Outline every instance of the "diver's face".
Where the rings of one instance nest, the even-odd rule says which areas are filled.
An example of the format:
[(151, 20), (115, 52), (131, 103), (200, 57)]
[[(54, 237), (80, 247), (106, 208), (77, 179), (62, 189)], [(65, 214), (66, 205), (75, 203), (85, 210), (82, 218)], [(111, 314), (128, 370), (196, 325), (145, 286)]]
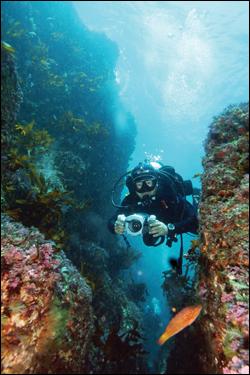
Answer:
[(144, 197), (145, 195), (150, 196), (154, 195), (156, 186), (157, 186), (157, 180), (155, 177), (147, 176), (149, 177), (140, 178), (135, 181), (135, 190), (139, 197)]
[(151, 179), (147, 179), (149, 180), (145, 180), (136, 182), (135, 186), (136, 190), (136, 194), (140, 197), (140, 199), (144, 198), (146, 196), (150, 197), (155, 195), (156, 193), (157, 188), (157, 184), (155, 184), (155, 180)]

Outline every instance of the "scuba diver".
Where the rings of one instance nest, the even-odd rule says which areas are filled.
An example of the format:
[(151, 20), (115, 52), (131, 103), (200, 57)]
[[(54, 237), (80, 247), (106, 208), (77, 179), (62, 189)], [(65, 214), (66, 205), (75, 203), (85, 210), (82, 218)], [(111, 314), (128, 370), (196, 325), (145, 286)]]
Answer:
[[(108, 228), (112, 233), (122, 235), (126, 233), (132, 235), (142, 235), (143, 241), (147, 246), (157, 246), (162, 244), (166, 240), (166, 245), (171, 247), (173, 242), (177, 242), (177, 235), (181, 235), (181, 246), (179, 262), (179, 272), (182, 263), (183, 247), (182, 233), (190, 232), (196, 235), (198, 227), (197, 208), (200, 189), (194, 189), (190, 180), (184, 181), (180, 175), (176, 173), (173, 167), (165, 166), (158, 162), (149, 162), (146, 160), (137, 165), (133, 170), (120, 177), (114, 186), (112, 194), (112, 202), (114, 206), (118, 208), (117, 213), (108, 221)], [(116, 188), (119, 183), (126, 175), (126, 185), (130, 193), (125, 197), (120, 205), (115, 204), (113, 197)], [(193, 203), (187, 202), (186, 195), (192, 195), (193, 199)]]

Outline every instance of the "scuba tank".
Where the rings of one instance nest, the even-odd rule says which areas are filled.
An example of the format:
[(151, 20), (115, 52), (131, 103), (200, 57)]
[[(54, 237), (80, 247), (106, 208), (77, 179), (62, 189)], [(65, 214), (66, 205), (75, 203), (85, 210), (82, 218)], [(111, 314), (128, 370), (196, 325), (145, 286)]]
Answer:
[[(185, 207), (185, 201), (187, 196), (192, 196), (193, 201), (192, 203), (197, 213), (200, 191), (201, 190), (197, 188), (193, 188), (192, 181), (190, 180), (185, 180), (177, 173), (176, 173), (174, 168), (168, 165), (164, 165), (160, 162), (149, 162), (148, 160), (144, 160), (146, 164), (150, 164), (154, 169), (158, 179), (163, 182), (167, 189), (169, 189), (175, 197), (180, 196), (183, 198), (183, 208), (178, 216), (178, 220), (182, 221)], [(124, 185), (124, 183), (120, 183), (125, 176), (126, 178), (126, 185), (131, 193), (133, 184), (133, 180), (131, 175), (134, 169), (127, 172), (120, 177), (114, 185), (112, 192), (112, 203), (114, 207), (121, 208), (126, 208), (129, 206), (125, 206), (117, 205), (114, 201), (114, 194), (118, 186)], [(181, 233), (180, 235), (180, 252), (179, 257), (177, 263), (177, 270), (178, 274), (182, 275), (183, 246), (183, 238)], [(168, 238), (167, 243), (168, 246), (171, 247), (173, 241), (176, 242), (178, 238)], [(159, 246), (162, 242), (158, 244), (154, 246)]]

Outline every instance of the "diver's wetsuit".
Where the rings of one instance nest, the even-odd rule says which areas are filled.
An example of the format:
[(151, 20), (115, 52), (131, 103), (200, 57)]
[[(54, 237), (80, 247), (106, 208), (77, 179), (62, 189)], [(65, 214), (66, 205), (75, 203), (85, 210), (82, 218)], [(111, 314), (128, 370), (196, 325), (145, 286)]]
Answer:
[[(197, 214), (192, 204), (180, 195), (175, 196), (164, 189), (164, 185), (160, 185), (157, 189), (156, 196), (150, 199), (142, 200), (139, 197), (136, 193), (132, 193), (125, 197), (120, 206), (128, 206), (123, 208), (119, 208), (114, 216), (109, 220), (108, 225), (109, 230), (113, 233), (115, 233), (114, 226), (116, 220), (119, 214), (123, 214), (126, 216), (136, 213), (146, 213), (150, 215), (155, 215), (157, 220), (161, 221), (166, 224), (171, 223), (175, 225), (175, 229), (174, 234), (179, 234), (189, 232), (197, 234), (198, 224)], [(159, 237), (152, 237), (154, 236), (147, 233), (143, 235), (143, 240), (146, 245), (153, 246), (158, 241)]]

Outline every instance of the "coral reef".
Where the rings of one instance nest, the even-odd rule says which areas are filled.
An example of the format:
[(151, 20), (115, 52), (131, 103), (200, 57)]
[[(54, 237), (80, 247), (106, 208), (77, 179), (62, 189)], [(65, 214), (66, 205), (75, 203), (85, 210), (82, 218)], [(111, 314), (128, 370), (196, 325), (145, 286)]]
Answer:
[[(120, 373), (129, 374), (140, 373), (145, 374), (147, 371), (146, 352), (144, 348), (144, 337), (142, 336), (141, 317), (141, 313), (138, 307), (133, 303), (127, 299), (121, 287), (115, 287), (112, 293), (106, 294), (111, 298), (107, 299), (105, 290), (102, 296), (102, 290), (95, 295), (94, 305), (98, 315), (101, 314), (101, 318), (96, 320), (96, 326), (95, 337), (93, 341), (93, 347), (91, 353), (91, 360), (92, 364), (90, 368), (95, 368), (95, 373), (104, 373), (115, 374)], [(114, 312), (110, 315), (111, 306), (113, 306)], [(110, 288), (112, 284), (107, 284), (104, 286)], [(96, 304), (100, 302), (100, 306), (98, 310)], [(104, 297), (106, 297), (106, 304), (104, 304)]]
[[(3, 2), (3, 34), (5, 55), (15, 57), (23, 95), (23, 101), (18, 114), (20, 100), (17, 85), (12, 85), (12, 92), (17, 107), (7, 107), (10, 97), (6, 101), (6, 137), (10, 140), (1, 157), (6, 161), (1, 189), (4, 193), (4, 212), (24, 225), (37, 228), (47, 240), (45, 248), (46, 267), (57, 259), (64, 261), (60, 272), (56, 264), (45, 272), (50, 284), (55, 286), (56, 290), (38, 288), (39, 294), (48, 293), (49, 298), (53, 291), (59, 300), (55, 296), (48, 318), (50, 332), (54, 332), (63, 320), (67, 319), (66, 311), (60, 309), (60, 280), (53, 280), (54, 275), (65, 277), (64, 289), (66, 294), (75, 288), (68, 276), (72, 277), (72, 265), (63, 254), (73, 262), (91, 290), (93, 296), (92, 303), (95, 331), (89, 347), (89, 357), (85, 359), (85, 346), (81, 335), (86, 334), (86, 343), (88, 339), (84, 323), (75, 334), (74, 322), (69, 324), (73, 329), (71, 345), (66, 339), (65, 345), (70, 365), (65, 358), (60, 369), (56, 355), (47, 362), (56, 361), (50, 368), (58, 372), (75, 373), (80, 371), (102, 373), (132, 372), (143, 373), (146, 366), (142, 335), (142, 313), (136, 301), (142, 300), (145, 290), (142, 284), (127, 297), (128, 281), (124, 273), (140, 256), (134, 249), (127, 250), (107, 231), (106, 220), (112, 215), (110, 197), (113, 185), (118, 176), (124, 173), (134, 147), (135, 121), (120, 102), (118, 88), (114, 74), (114, 69), (118, 56), (118, 48), (103, 35), (88, 31), (78, 18), (71, 2)], [(12, 346), (5, 358), (5, 368), (12, 366), (9, 371), (25, 372), (28, 361), (35, 361), (33, 353), (27, 357), (23, 367), (10, 356), (15, 354), (16, 347)], [(18, 273), (12, 281), (11, 274), (5, 273), (5, 283), (12, 282), (15, 297), (26, 288)], [(29, 270), (26, 266), (26, 253), (17, 250), (24, 272)], [(39, 344), (35, 354), (43, 359), (46, 366), (44, 346)], [(121, 114), (124, 121), (123, 131), (118, 132), (117, 113)], [(36, 334), (37, 320), (29, 321), (30, 332)], [(49, 349), (54, 342), (49, 340), (41, 328), (42, 336)], [(29, 371), (46, 373), (47, 368), (34, 368)], [(20, 332), (19, 342), (27, 341), (24, 332)], [(82, 345), (82, 352), (74, 349), (77, 344)], [(78, 363), (71, 358), (78, 355)], [(43, 267), (34, 256), (34, 262)], [(49, 240), (55, 241), (52, 248)], [(6, 79), (2, 85), (8, 85)]]
[(14, 60), (14, 55), (7, 51), (1, 44), (1, 145), (4, 152), (6, 152), (6, 148), (10, 147), (11, 143), (12, 135), (14, 129), (14, 125), (20, 108), (20, 105), (23, 99), (23, 94), (21, 89), (19, 77), (18, 77)]
[[(117, 46), (101, 34), (88, 31), (77, 17), (72, 4), (59, 2), (47, 4), (39, 2), (34, 3), (6, 2), (3, 6), (3, 38), (15, 49), (15, 53), (18, 60), (19, 72), (24, 98), (18, 118), (18, 124), (29, 124), (34, 120), (40, 130), (46, 130), (56, 139), (56, 151), (58, 156), (55, 160), (55, 166), (60, 173), (60, 178), (65, 189), (73, 190), (79, 204), (86, 199), (86, 192), (90, 195), (87, 199), (93, 200), (92, 210), (106, 218), (110, 215), (110, 192), (115, 179), (126, 170), (128, 163), (128, 158), (134, 148), (135, 124), (133, 117), (124, 109), (120, 101), (114, 73), (114, 68), (118, 55)], [(117, 132), (117, 112), (121, 114), (124, 120), (124, 132)], [(59, 155), (63, 155), (63, 163)], [(79, 160), (79, 169), (77, 164)]]
[[(135, 124), (131, 115), (127, 113), (118, 99), (118, 91), (113, 70), (118, 54), (116, 45), (100, 34), (92, 33), (87, 30), (77, 17), (72, 4), (56, 2), (52, 5), (39, 2), (34, 3), (6, 2), (3, 6), (3, 38), (14, 48), (23, 95), (23, 100), (15, 129), (17, 139), (10, 153), (13, 169), (24, 168), (30, 170), (31, 163), (35, 174), (39, 176), (42, 154), (34, 160), (33, 155), (21, 152), (20, 147), (23, 143), (22, 151), (27, 148), (28, 139), (32, 139), (26, 133), (29, 124), (36, 124), (29, 135), (39, 134), (45, 138), (53, 137), (53, 152), (47, 141), (46, 154), (54, 154), (54, 179), (62, 191), (67, 190), (73, 191), (77, 201), (75, 206), (76, 210), (71, 210), (72, 216), (71, 220), (78, 219), (78, 207), (90, 208), (106, 220), (110, 214), (110, 193), (115, 179), (126, 170), (129, 156), (134, 146)], [(119, 135), (116, 129), (116, 111), (122, 112), (127, 131)], [(12, 190), (12, 196), (16, 195), (15, 187), (6, 181), (5, 186)], [(37, 142), (32, 150), (38, 152)], [(5, 53), (13, 56), (12, 52), (7, 52), (5, 47)], [(41, 19), (40, 14), (44, 16), (45, 22)], [(120, 147), (121, 141), (124, 147)]]
[(1, 116), (1, 189), (1, 208), (7, 207), (6, 206), (5, 184), (4, 176), (5, 178), (5, 172), (8, 168), (9, 158), (7, 154), (9, 150), (14, 144), (13, 135), (15, 131), (15, 127), (14, 127), (23, 97), (19, 78), (17, 74), (13, 53), (10, 53), (8, 49), (4, 48), (2, 42), (1, 47)]
[(248, 224), (249, 214), (249, 167), (248, 163), (249, 141), (249, 119), (248, 104), (242, 104), (238, 106), (230, 106), (219, 116), (215, 118), (212, 124), (205, 144), (206, 156), (203, 161), (204, 171), (202, 178), (202, 197), (199, 209), (201, 241), (201, 264), (198, 289), (203, 302), (204, 316), (200, 323), (201, 334), (206, 338), (206, 357), (204, 361), (204, 368), (213, 368), (216, 373), (241, 374), (249, 372), (248, 343), (249, 328), (248, 313), (248, 284), (249, 248), (248, 238), (249, 228)]
[[(156, 367), (160, 373), (177, 374), (190, 373), (201, 374), (206, 373), (198, 360), (201, 354), (201, 350), (203, 343), (198, 320), (192, 325), (176, 335), (167, 343), (160, 353), (159, 363), (156, 364)], [(198, 263), (200, 255), (200, 252), (197, 245), (198, 241), (194, 240), (191, 247), (185, 255), (184, 268), (184, 274), (180, 276), (175, 268), (164, 272), (163, 273), (164, 280), (162, 286), (165, 295), (170, 309), (170, 319), (172, 317), (184, 307), (196, 305), (200, 303), (200, 299), (196, 292), (197, 276)]]
[[(58, 247), (64, 240), (63, 230), (61, 224), (62, 211), (68, 205), (72, 203), (69, 199), (65, 199), (65, 190), (59, 179), (57, 179), (57, 186), (52, 186), (51, 181), (41, 170), (41, 162), (44, 158), (44, 153), (49, 154), (53, 139), (47, 130), (38, 128), (34, 120), (25, 125), (24, 121), (16, 123), (21, 101), (26, 101), (20, 88), (21, 80), (18, 76), (15, 66), (14, 56), (17, 51), (4, 48), (2, 43), (2, 59), (1, 66), (2, 72), (1, 93), (3, 99), (1, 103), (2, 115), (2, 132), (1, 169), (2, 173), (1, 186), (1, 200), (2, 204), (1, 209), (12, 217), (26, 225), (35, 225), (49, 237), (58, 241)], [(56, 175), (56, 169), (53, 174)]]
[[(186, 256), (186, 266), (191, 268), (190, 277), (187, 272), (182, 276), (177, 275), (174, 270), (166, 272), (163, 288), (166, 293), (170, 306), (179, 311), (181, 307), (198, 303), (202, 305), (201, 317), (191, 326), (177, 335), (170, 344), (166, 343), (166, 352), (161, 358), (160, 364), (165, 373), (236, 374), (249, 374), (248, 339), (249, 335), (248, 304), (249, 299), (248, 284), (249, 280), (248, 265), (248, 251), (249, 182), (248, 167), (249, 121), (248, 103), (235, 106), (230, 106), (212, 122), (205, 144), (206, 155), (203, 160), (204, 172), (201, 176), (202, 182), (202, 193), (199, 205), (199, 239), (192, 241), (192, 245)], [(164, 370), (164, 360), (164, 355), (167, 360), (167, 365)]]
[[(71, 238), (72, 243), (78, 244), (77, 250), (71, 254), (74, 263), (80, 264), (79, 268), (81, 273), (85, 278), (92, 290), (93, 298), (92, 304), (95, 316), (95, 338), (92, 349), (90, 350), (91, 356), (89, 367), (90, 370), (94, 368), (96, 373), (144, 373), (146, 366), (145, 352), (143, 350), (143, 343), (142, 313), (137, 301), (135, 302), (133, 296), (128, 295), (127, 290), (128, 277), (122, 273), (124, 269), (133, 263), (129, 257), (126, 263), (117, 263), (117, 268), (115, 274), (109, 262), (110, 258), (109, 251), (92, 241), (83, 241), (79, 244), (79, 238)], [(131, 341), (129, 338), (131, 330), (133, 330), (135, 326), (140, 337)], [(121, 344), (123, 352), (126, 348), (126, 355), (121, 360), (121, 353), (117, 348), (117, 342)], [(126, 251), (123, 249), (125, 253), (123, 259), (126, 260)]]
[(58, 253), (52, 243), (44, 240), (44, 236), (34, 228), (28, 228), (13, 222), (5, 215), (2, 216), (1, 239), (2, 248), (1, 253), (2, 307), (2, 373), (83, 373), (86, 368), (85, 361), (87, 357), (89, 344), (93, 333), (93, 313), (91, 305), (91, 291), (88, 285), (75, 268), (62, 252)]
[(124, 253), (123, 260), (126, 263), (117, 263), (115, 273), (113, 269), (110, 265), (110, 253), (104, 248), (98, 245), (94, 242), (90, 242), (85, 240), (79, 246), (79, 250), (73, 254), (73, 259), (74, 263), (80, 263), (79, 269), (91, 286), (93, 293), (93, 304), (96, 316), (101, 320), (105, 317), (105, 323), (104, 328), (110, 329), (113, 324), (120, 324), (120, 328), (129, 328), (130, 324), (127, 322), (132, 319), (140, 321), (141, 317), (140, 312), (136, 305), (132, 302), (133, 298), (129, 299), (127, 292), (127, 287), (128, 279), (123, 273), (124, 269), (130, 267), (134, 261), (134, 257), (137, 253), (130, 250), (130, 255), (125, 254), (127, 249), (123, 248)]
[(149, 296), (148, 291), (145, 283), (136, 283), (133, 279), (132, 281), (128, 286), (127, 296), (136, 303), (141, 302), (145, 302), (146, 300), (146, 296)]

